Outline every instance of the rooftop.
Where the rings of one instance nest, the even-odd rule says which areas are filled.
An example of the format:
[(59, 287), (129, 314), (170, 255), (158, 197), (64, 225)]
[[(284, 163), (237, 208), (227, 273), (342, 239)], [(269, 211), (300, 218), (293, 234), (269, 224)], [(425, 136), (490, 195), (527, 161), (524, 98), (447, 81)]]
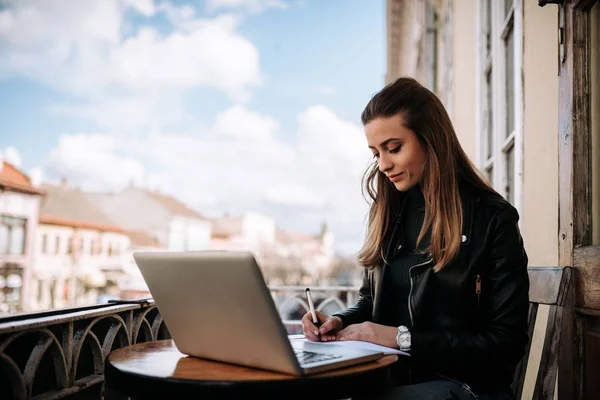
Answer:
[(42, 200), (40, 208), (40, 223), (75, 227), (114, 232), (123, 232), (123, 229), (109, 220), (94, 204), (89, 201), (83, 193), (76, 189), (70, 188), (65, 184), (59, 185), (44, 184), (42, 187), (46, 193), (46, 197)]
[(12, 190), (29, 194), (36, 194), (40, 195), (45, 193), (38, 188), (32, 185), (31, 179), (16, 167), (9, 162), (3, 161), (0, 170), (0, 186)]

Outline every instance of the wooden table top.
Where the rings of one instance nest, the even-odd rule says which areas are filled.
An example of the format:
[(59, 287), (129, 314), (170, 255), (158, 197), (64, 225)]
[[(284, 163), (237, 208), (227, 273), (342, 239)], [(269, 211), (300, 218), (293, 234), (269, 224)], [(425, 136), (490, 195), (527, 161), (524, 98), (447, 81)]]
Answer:
[(311, 398), (333, 398), (339, 394), (343, 398), (357, 391), (359, 385), (383, 387), (389, 380), (390, 368), (399, 358), (394, 355), (385, 356), (376, 361), (317, 374), (306, 377), (301, 377), (192, 357), (182, 354), (170, 339), (158, 341), (140, 343), (115, 350), (109, 354), (106, 364), (106, 385), (117, 392), (139, 398), (150, 398), (162, 392), (172, 394), (181, 391), (180, 395), (207, 395), (212, 394), (220, 398), (231, 397), (238, 387), (245, 394), (254, 393), (260, 396), (285, 392), (285, 398), (289, 398), (295, 393), (303, 392), (303, 397), (307, 396), (307, 387), (314, 394), (313, 388), (322, 391), (323, 397), (311, 394)]

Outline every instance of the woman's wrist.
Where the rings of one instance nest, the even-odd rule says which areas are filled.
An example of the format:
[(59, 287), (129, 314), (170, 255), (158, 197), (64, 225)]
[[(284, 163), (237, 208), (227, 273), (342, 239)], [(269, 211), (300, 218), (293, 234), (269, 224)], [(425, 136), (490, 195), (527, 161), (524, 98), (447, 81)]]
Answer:
[(390, 336), (389, 334), (390, 339), (390, 343), (393, 345), (387, 346), (395, 349), (399, 349), (398, 341), (397, 340), (398, 328), (396, 327), (390, 327)]
[(343, 321), (341, 317), (336, 315), (336, 316), (331, 317), (333, 318), (335, 322), (336, 330), (340, 330), (343, 329)]

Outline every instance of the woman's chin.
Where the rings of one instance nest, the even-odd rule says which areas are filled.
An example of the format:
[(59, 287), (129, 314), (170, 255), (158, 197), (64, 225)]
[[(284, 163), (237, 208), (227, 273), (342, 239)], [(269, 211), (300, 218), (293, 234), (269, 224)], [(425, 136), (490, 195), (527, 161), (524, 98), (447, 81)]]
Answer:
[(394, 184), (395, 188), (399, 191), (404, 192), (409, 190), (416, 185), (412, 184), (409, 182), (402, 180), (403, 181), (395, 182)]

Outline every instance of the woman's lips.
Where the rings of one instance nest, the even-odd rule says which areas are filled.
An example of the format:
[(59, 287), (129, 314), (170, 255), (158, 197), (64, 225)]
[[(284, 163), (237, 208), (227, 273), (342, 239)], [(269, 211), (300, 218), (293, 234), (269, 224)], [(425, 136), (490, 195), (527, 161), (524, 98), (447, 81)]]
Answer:
[(388, 178), (389, 178), (391, 182), (395, 182), (399, 181), (402, 177), (404, 173), (403, 172), (401, 173), (389, 176)]

